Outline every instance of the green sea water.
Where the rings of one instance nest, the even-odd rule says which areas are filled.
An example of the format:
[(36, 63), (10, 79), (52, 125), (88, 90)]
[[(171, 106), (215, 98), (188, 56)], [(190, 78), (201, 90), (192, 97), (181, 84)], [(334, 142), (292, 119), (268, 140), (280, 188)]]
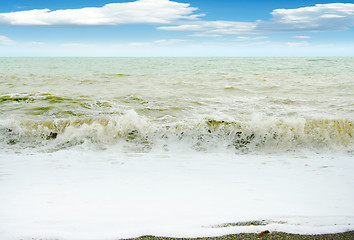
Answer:
[(354, 148), (354, 58), (0, 58), (0, 144), (2, 149), (11, 150), (31, 149), (50, 151), (80, 146), (102, 149), (112, 145), (121, 146), (123, 151), (148, 152), (156, 148), (169, 152), (173, 145), (182, 143), (195, 151), (207, 152), (224, 151), (242, 152), (267, 151), (296, 151), (302, 149), (352, 152)]

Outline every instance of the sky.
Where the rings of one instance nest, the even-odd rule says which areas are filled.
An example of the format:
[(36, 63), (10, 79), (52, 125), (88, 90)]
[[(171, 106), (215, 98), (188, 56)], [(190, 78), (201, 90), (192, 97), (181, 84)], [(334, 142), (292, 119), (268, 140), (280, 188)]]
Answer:
[(342, 2), (302, 0), (295, 1), (275, 0), (153, 0), (50, 0), (0, 0), (0, 57), (64, 57), (161, 57), (202, 57), (285, 56), (354, 56), (354, 4), (351, 0)]

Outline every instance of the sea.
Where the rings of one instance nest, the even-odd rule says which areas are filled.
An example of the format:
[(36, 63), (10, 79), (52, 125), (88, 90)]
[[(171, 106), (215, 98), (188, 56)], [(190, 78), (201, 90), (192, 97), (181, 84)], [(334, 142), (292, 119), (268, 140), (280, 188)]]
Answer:
[(296, 57), (270, 58), (0, 58), (0, 239), (117, 239), (147, 235), (178, 237), (202, 237), (244, 232), (255, 232), (264, 230), (314, 234), (354, 230), (354, 78), (354, 57)]

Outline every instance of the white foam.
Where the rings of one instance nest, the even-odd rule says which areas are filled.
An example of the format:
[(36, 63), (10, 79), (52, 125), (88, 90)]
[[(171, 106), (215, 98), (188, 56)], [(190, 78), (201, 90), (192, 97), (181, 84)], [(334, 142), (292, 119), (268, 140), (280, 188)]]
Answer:
[(178, 120), (174, 122), (167, 123), (147, 118), (143, 115), (138, 115), (134, 110), (130, 110), (121, 115), (74, 117), (60, 119), (56, 118), (45, 118), (38, 120), (23, 118), (11, 118), (0, 121), (0, 142), (3, 148), (36, 148), (40, 150), (47, 149), (55, 150), (83, 144), (91, 144), (93, 149), (114, 145), (125, 145), (129, 149), (137, 149), (134, 151), (149, 151), (154, 148), (171, 149), (178, 148), (181, 144), (188, 145), (187, 147), (198, 151), (213, 152), (221, 150), (228, 152), (232, 149), (238, 151), (285, 152), (291, 150), (298, 150), (308, 149), (324, 151), (341, 151), (345, 152), (352, 149), (354, 144), (353, 131), (353, 122), (345, 119), (332, 120), (328, 119), (308, 119), (295, 117), (291, 118), (277, 117), (267, 117), (260, 115), (256, 115), (250, 120), (239, 120), (227, 115), (213, 117), (201, 116), (197, 119), (189, 120)]
[[(49, 153), (22, 154), (0, 153), (0, 238), (4, 240), (40, 238), (77, 239), (112, 239), (151, 235), (178, 237), (190, 237), (213, 236), (244, 232), (259, 232), (265, 230), (298, 233), (327, 233), (354, 230), (354, 180), (352, 173), (354, 162), (351, 155), (314, 155), (310, 153), (300, 153), (284, 155), (243, 155), (211, 153), (177, 153), (171, 154), (152, 152), (144, 154), (138, 153), (118, 153), (112, 149), (107, 151), (95, 152), (66, 150)], [(266, 226), (248, 226), (216, 227), (221, 224), (254, 220), (266, 220), (270, 224)]]

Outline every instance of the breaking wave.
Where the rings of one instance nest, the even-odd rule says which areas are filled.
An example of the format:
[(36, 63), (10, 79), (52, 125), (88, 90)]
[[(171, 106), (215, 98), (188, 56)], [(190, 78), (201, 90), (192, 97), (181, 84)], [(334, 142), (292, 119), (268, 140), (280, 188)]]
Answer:
[(354, 150), (354, 129), (352, 121), (341, 119), (337, 120), (323, 119), (288, 118), (273, 117), (262, 118), (245, 121), (229, 120), (222, 120), (205, 117), (193, 120), (180, 120), (166, 122), (148, 119), (131, 110), (122, 115), (82, 116), (72, 116), (68, 118), (49, 118), (45, 119), (15, 118), (0, 121), (0, 143), (3, 148), (15, 148), (19, 149), (32, 148), (37, 148), (41, 150), (58, 150), (82, 145), (102, 149), (112, 145), (121, 146), (124, 151), (147, 152), (157, 148), (170, 152), (176, 144), (181, 144), (185, 147), (198, 151), (205, 152), (226, 151), (245, 152), (262, 151), (269, 152), (285, 151), (301, 149), (322, 149), (350, 151)]

